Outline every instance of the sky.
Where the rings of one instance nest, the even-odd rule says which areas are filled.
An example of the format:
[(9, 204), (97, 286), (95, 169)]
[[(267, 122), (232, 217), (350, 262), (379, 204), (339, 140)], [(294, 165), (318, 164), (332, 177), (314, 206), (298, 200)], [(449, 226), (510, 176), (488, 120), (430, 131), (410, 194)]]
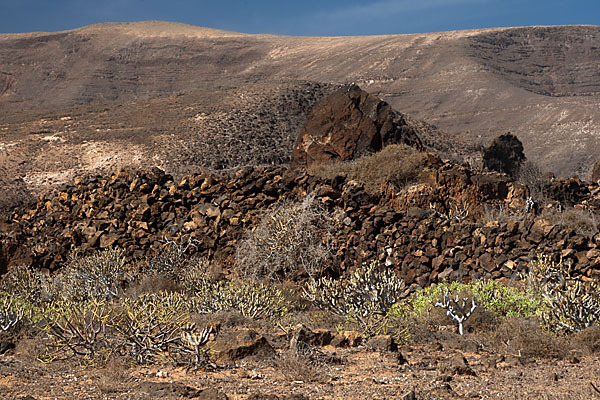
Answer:
[(163, 20), (247, 33), (266, 33), (290, 35), (364, 35), (418, 33), (477, 28), (536, 25), (600, 24), (600, 0), (362, 0), (306, 0), (300, 1), (278, 0), (214, 0), (210, 1), (200, 0), (0, 0), (0, 33), (14, 33), (38, 31), (55, 31), (75, 28), (99, 22), (119, 22), (149, 20)]

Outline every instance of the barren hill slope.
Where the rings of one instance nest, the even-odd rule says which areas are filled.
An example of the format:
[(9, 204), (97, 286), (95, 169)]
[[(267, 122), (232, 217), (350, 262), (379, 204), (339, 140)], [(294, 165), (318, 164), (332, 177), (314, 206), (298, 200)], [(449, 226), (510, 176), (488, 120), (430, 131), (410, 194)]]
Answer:
[[(257, 144), (276, 152), (279, 136), (293, 137), (303, 120), (301, 115), (321, 97), (339, 84), (354, 82), (385, 99), (396, 109), (473, 143), (488, 143), (495, 136), (510, 130), (524, 142), (526, 154), (546, 168), (562, 175), (586, 171), (597, 157), (600, 146), (600, 27), (588, 26), (506, 28), (425, 34), (360, 37), (288, 37), (269, 35), (249, 35), (157, 21), (135, 23), (100, 24), (64, 32), (0, 35), (0, 147), (11, 150), (10, 163), (5, 153), (0, 165), (10, 170), (22, 155), (42, 147), (60, 158), (61, 150), (55, 145), (80, 140), (106, 156), (115, 149), (118, 163), (129, 165), (154, 159), (158, 165), (173, 157), (159, 155), (166, 141), (184, 147), (188, 137), (208, 137), (216, 144), (221, 133), (233, 140), (242, 132), (256, 139), (247, 150), (251, 154)], [(196, 157), (204, 157), (192, 144), (189, 151)], [(136, 158), (129, 160), (123, 155), (134, 153)], [(27, 141), (36, 143), (36, 147), (22, 145)]]

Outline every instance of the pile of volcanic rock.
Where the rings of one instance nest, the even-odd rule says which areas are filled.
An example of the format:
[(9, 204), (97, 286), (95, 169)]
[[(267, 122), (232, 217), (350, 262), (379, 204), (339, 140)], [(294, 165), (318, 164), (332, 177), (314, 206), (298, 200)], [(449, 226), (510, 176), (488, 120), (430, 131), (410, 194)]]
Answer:
[[(120, 172), (106, 178), (96, 177), (82, 179), (51, 194), (42, 196), (35, 205), (17, 210), (9, 220), (0, 224), (0, 233), (3, 237), (0, 261), (5, 265), (22, 263), (52, 270), (60, 267), (75, 249), (82, 254), (114, 247), (123, 248), (129, 257), (142, 257), (160, 251), (165, 246), (164, 239), (196, 238), (199, 243), (196, 251), (202, 256), (235, 269), (234, 256), (238, 243), (279, 200), (299, 200), (310, 193), (338, 216), (339, 227), (336, 233), (336, 254), (331, 270), (338, 273), (351, 270), (365, 261), (376, 259), (397, 270), (408, 283), (417, 283), (422, 286), (444, 279), (511, 276), (525, 267), (527, 262), (539, 253), (560, 254), (574, 260), (579, 272), (594, 277), (600, 264), (600, 235), (590, 238), (533, 216), (488, 223), (477, 222), (477, 207), (499, 201), (507, 205), (517, 200), (508, 197), (512, 183), (499, 174), (492, 174), (485, 179), (466, 173), (466, 168), (446, 162), (428, 170), (438, 178), (437, 183), (419, 185), (375, 196), (367, 194), (361, 185), (342, 176), (324, 180), (280, 167), (257, 167), (240, 169), (231, 179), (219, 180), (205, 174), (189, 175), (178, 181), (158, 169), (147, 172)], [(467, 206), (471, 212), (460, 215), (452, 212), (452, 205), (425, 206), (437, 197), (438, 193), (478, 193)], [(461, 179), (457, 179), (458, 170), (465, 172)]]

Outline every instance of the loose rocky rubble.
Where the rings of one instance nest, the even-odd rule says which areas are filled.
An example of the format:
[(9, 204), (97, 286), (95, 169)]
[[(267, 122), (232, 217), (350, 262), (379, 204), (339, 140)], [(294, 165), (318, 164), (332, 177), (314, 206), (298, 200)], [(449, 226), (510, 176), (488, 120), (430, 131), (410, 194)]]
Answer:
[[(339, 224), (335, 240), (335, 259), (330, 268), (331, 273), (340, 274), (374, 258), (397, 270), (408, 285), (415, 284), (422, 286), (445, 279), (497, 278), (510, 277), (523, 270), (530, 259), (540, 253), (559, 254), (573, 261), (577, 271), (587, 277), (597, 276), (600, 263), (600, 234), (589, 238), (571, 228), (555, 225), (545, 219), (523, 211), (527, 206), (527, 189), (505, 175), (492, 172), (475, 172), (464, 166), (431, 156), (420, 183), (403, 188), (387, 187), (377, 196), (367, 194), (361, 184), (339, 175), (331, 179), (319, 179), (304, 172), (274, 166), (241, 168), (229, 179), (217, 179), (206, 174), (188, 175), (177, 181), (159, 169), (135, 172), (121, 171), (109, 177), (81, 178), (53, 193), (41, 196), (35, 204), (15, 210), (9, 218), (0, 223), (1, 236), (0, 261), (3, 272), (9, 265), (26, 264), (54, 271), (66, 262), (70, 253), (76, 249), (82, 254), (113, 247), (123, 248), (128, 256), (139, 258), (164, 249), (166, 240), (197, 239), (197, 254), (232, 270), (237, 243), (277, 201), (298, 200), (310, 193), (334, 213)], [(550, 186), (559, 193), (573, 186), (581, 193), (580, 204), (593, 209), (600, 203), (600, 189), (595, 185), (587, 185), (580, 181), (563, 179)], [(484, 207), (502, 206), (506, 215), (498, 221), (483, 221)]]

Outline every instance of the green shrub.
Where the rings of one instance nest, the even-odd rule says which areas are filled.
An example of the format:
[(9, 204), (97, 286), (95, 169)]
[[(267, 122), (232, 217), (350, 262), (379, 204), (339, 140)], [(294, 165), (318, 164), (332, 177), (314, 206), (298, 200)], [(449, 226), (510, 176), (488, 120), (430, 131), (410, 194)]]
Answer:
[(465, 296), (475, 298), (477, 305), (485, 309), (502, 318), (527, 317), (538, 315), (541, 313), (542, 303), (531, 290), (524, 290), (513, 287), (509, 287), (497, 281), (487, 280), (478, 280), (467, 284), (459, 282), (444, 282), (429, 287), (419, 291), (409, 300), (411, 310), (416, 315), (420, 314), (431, 306), (431, 303), (436, 302), (439, 297), (440, 290), (446, 291), (452, 296)]

